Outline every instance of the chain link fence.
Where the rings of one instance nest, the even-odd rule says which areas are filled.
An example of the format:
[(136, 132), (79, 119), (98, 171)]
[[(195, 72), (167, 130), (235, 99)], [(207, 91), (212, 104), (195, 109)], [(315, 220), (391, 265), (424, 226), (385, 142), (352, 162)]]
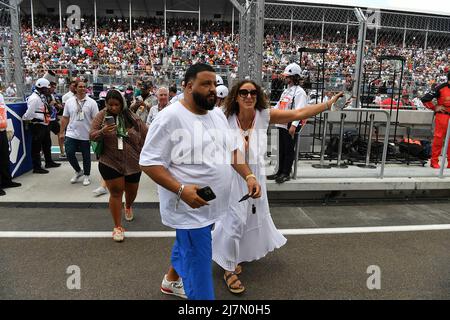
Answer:
[[(325, 61), (325, 90), (350, 90), (354, 77), (358, 36), (358, 21), (352, 8), (283, 4), (266, 2), (265, 7), (265, 24), (264, 63), (263, 67), (265, 86), (270, 90), (274, 81), (289, 62), (300, 62), (299, 48), (326, 48)], [(448, 66), (450, 54), (450, 17), (444, 17), (407, 14), (382, 11), (376, 17), (377, 27), (368, 27), (365, 45), (365, 72), (378, 72), (380, 68), (378, 60), (380, 56), (386, 55), (403, 56), (406, 60), (404, 80), (406, 93), (418, 95), (422, 94), (434, 84), (444, 79), (444, 70)], [(303, 62), (306, 75), (314, 73), (322, 61), (316, 55), (308, 54)], [(383, 69), (382, 75), (389, 73), (389, 69)], [(372, 14), (366, 10), (366, 17)]]
[(6, 95), (6, 90), (9, 84), (13, 82), (13, 74), (14, 66), (12, 45), (11, 34), (11, 26), (10, 9), (5, 5), (9, 5), (9, 1), (7, 0), (3, 2), (5, 4), (0, 3), (0, 92), (4, 95)]
[(0, 3), (0, 90), (7, 100), (19, 100), (23, 99), (24, 87), (22, 56), (20, 45), (19, 9), (18, 0), (2, 0)]

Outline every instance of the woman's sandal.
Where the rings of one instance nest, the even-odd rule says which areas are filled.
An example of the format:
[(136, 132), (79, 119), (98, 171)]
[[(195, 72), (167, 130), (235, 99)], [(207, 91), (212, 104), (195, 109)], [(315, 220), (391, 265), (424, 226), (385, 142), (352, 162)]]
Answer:
[[(240, 281), (238, 277), (236, 272), (231, 272), (227, 274), (225, 272), (224, 277), (224, 279), (229, 291), (235, 294), (240, 294), (244, 292), (245, 291), (245, 287), (240, 283), (239, 287), (231, 287), (238, 281)], [(235, 279), (230, 281), (230, 280), (234, 275), (235, 277)]]
[(242, 269), (241, 265), (237, 265), (235, 269), (235, 273), (236, 275), (240, 275), (242, 273)]

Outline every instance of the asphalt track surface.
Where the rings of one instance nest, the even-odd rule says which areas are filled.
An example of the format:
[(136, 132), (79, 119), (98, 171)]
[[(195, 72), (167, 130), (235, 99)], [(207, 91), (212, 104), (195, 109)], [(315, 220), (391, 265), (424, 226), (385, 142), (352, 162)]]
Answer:
[[(373, 232), (379, 226), (423, 226), (426, 230), (429, 225), (450, 226), (450, 201), (429, 201), (425, 202), (375, 202), (327, 205), (275, 205), (270, 208), (276, 226), (282, 230), (296, 230), (300, 234), (287, 236), (287, 244), (258, 261), (243, 264), (243, 272), (240, 278), (247, 289), (243, 295), (237, 296), (228, 292), (224, 284), (222, 270), (215, 264), (213, 268), (216, 298), (226, 300), (293, 299), (450, 299), (450, 230), (386, 232)], [(0, 299), (157, 299), (170, 300), (179, 298), (163, 295), (159, 290), (161, 280), (169, 264), (170, 252), (174, 237), (129, 237), (122, 243), (114, 243), (110, 237), (66, 238), (32, 238), (5, 237), (5, 232), (62, 231), (88, 232), (94, 235), (99, 232), (111, 232), (112, 221), (106, 208), (28, 208), (0, 206)], [(137, 208), (135, 221), (125, 224), (127, 231), (172, 231), (160, 223), (158, 208)], [(79, 266), (81, 275), (81, 290), (68, 290), (67, 283), (69, 266)], [(373, 265), (380, 271), (379, 284), (381, 288), (370, 290), (366, 284), (373, 273)], [(339, 233), (340, 228), (353, 228), (357, 227), (374, 227), (357, 233)], [(303, 230), (316, 230), (319, 234), (301, 234)], [(337, 234), (328, 234), (329, 227), (337, 230)]]

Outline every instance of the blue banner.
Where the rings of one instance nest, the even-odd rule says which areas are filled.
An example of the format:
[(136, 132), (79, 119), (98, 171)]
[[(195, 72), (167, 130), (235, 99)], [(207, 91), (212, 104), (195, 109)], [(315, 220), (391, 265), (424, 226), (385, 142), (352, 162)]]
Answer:
[(13, 178), (21, 175), (31, 170), (32, 170), (31, 147), (31, 132), (25, 126), (22, 120), (23, 115), (27, 109), (27, 103), (16, 103), (14, 104), (7, 104), (6, 110), (7, 108), (8, 127), (13, 127), (14, 135), (10, 143), (10, 171)]

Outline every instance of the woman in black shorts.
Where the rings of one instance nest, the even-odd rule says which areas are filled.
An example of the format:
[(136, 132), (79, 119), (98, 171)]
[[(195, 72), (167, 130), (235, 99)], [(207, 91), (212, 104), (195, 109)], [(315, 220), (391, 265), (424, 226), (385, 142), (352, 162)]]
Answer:
[[(102, 177), (105, 181), (110, 194), (109, 207), (114, 221), (115, 227), (113, 231), (113, 239), (119, 242), (124, 240), (124, 234), (125, 230), (122, 226), (122, 207), (123, 195), (125, 192), (125, 219), (132, 222), (133, 218), (132, 205), (137, 195), (141, 172), (139, 164), (139, 156), (147, 134), (147, 128), (144, 122), (128, 109), (125, 99), (119, 91), (115, 90), (108, 91), (105, 101), (107, 107), (99, 112), (93, 121), (90, 134), (90, 140), (97, 141), (103, 140), (103, 151), (99, 158), (99, 170)], [(110, 116), (114, 117), (114, 123), (108, 125), (104, 118)]]

